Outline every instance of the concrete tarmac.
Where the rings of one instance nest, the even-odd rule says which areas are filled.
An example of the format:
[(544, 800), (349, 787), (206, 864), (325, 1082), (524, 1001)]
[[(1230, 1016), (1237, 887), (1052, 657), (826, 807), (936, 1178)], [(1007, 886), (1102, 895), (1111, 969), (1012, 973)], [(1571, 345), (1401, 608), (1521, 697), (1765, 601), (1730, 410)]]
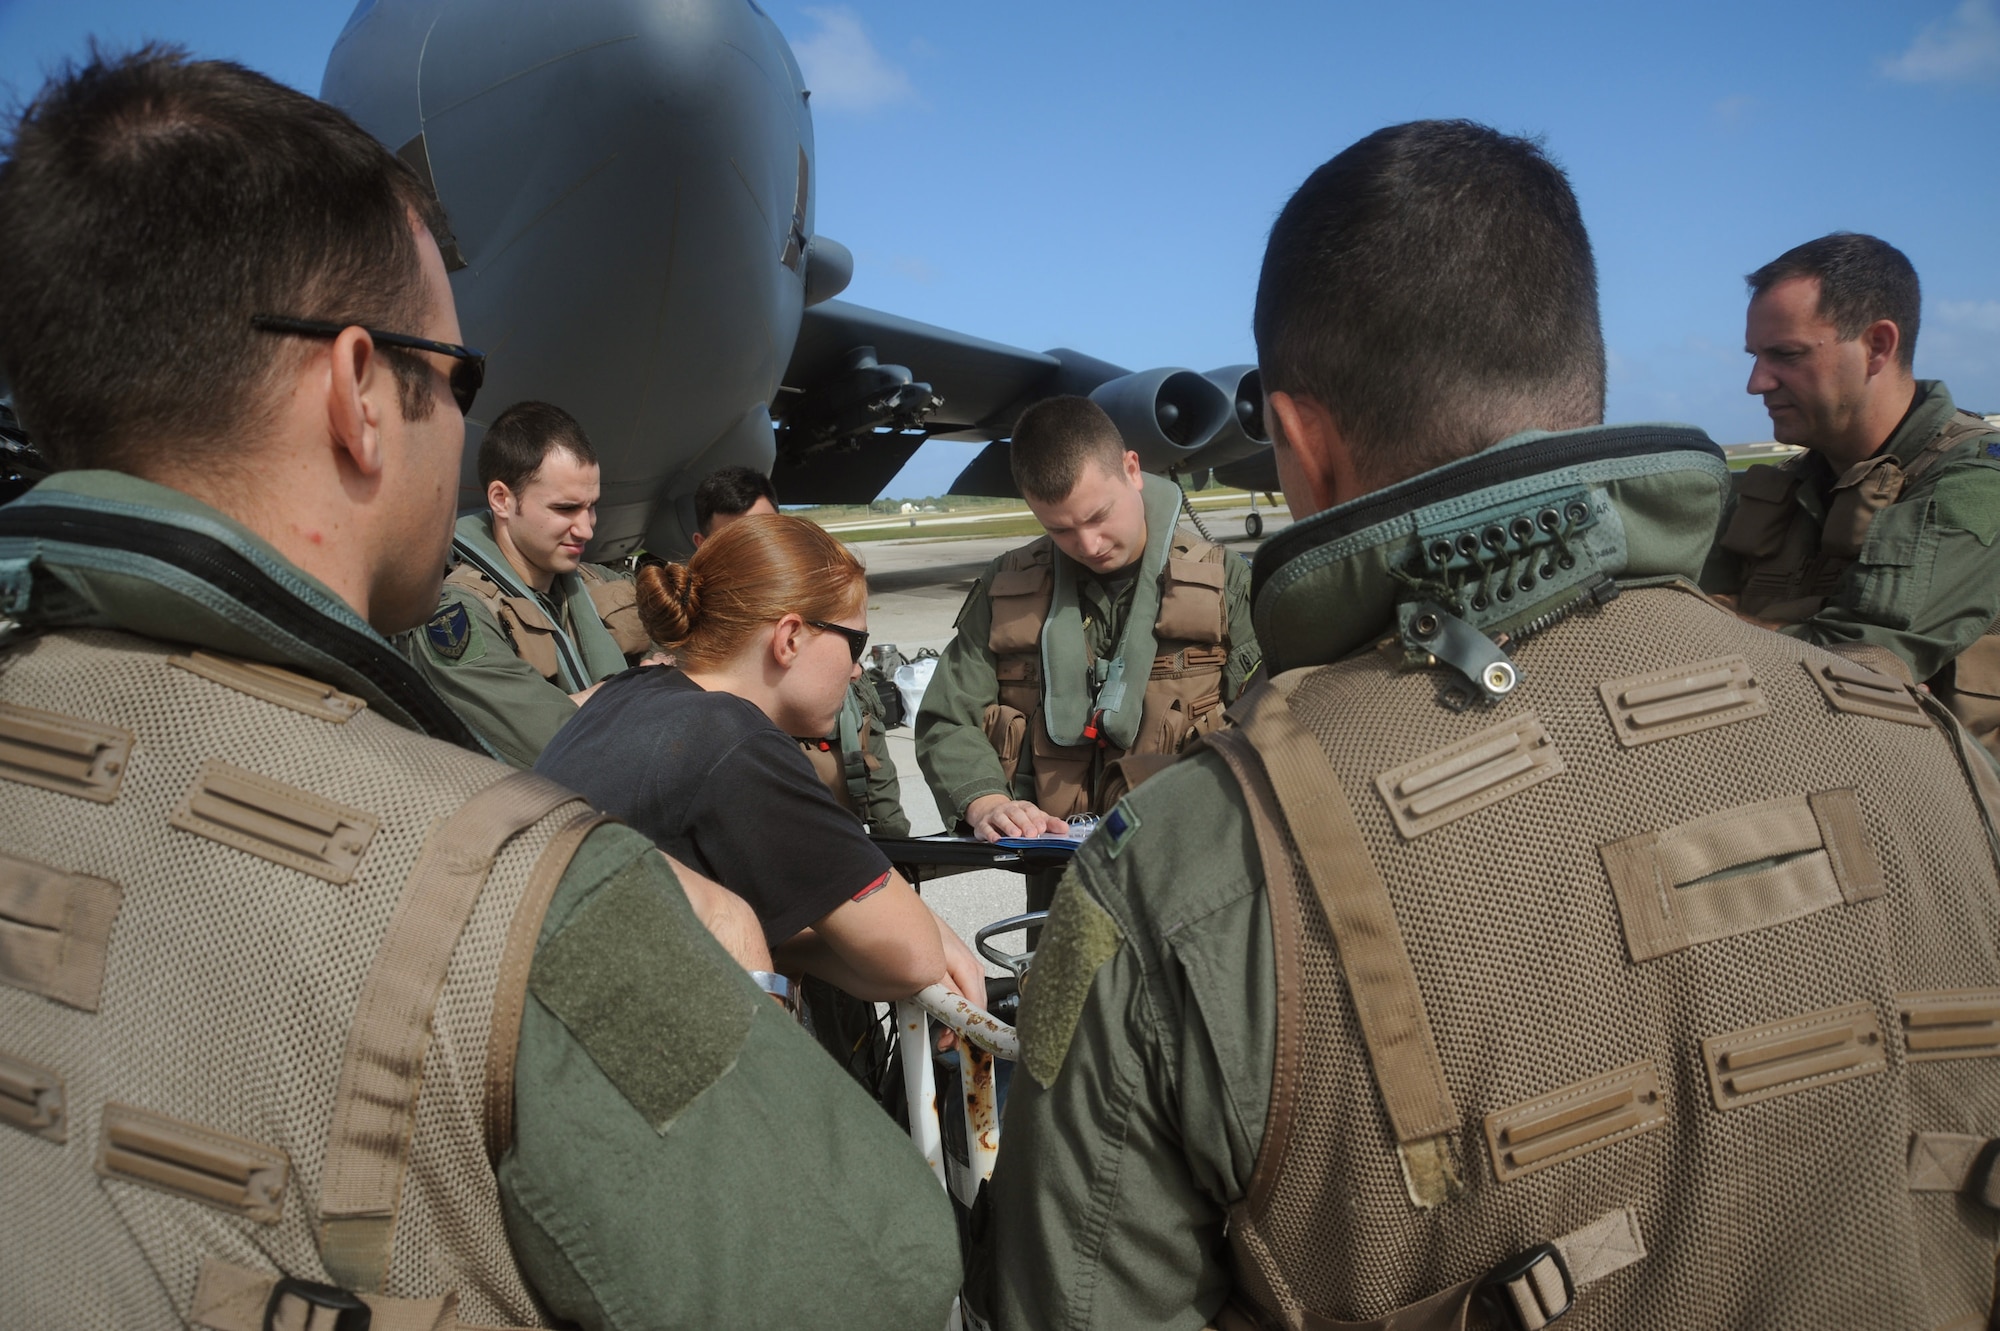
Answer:
[[(1032, 538), (1015, 536), (857, 542), (849, 547), (869, 569), (869, 626), (872, 643), (892, 643), (910, 659), (922, 648), (941, 650), (952, 640), (955, 617), (981, 571), (992, 559)], [(924, 897), (969, 945), (979, 927), (1025, 909), (1024, 879), (1017, 875), (996, 870), (943, 877), (921, 887)], [(902, 787), (902, 803), (916, 836), (944, 831), (943, 819), (917, 765), (912, 730), (908, 724), (889, 731), (886, 739)], [(1200, 513), (1203, 526), (1227, 548), (1248, 558), (1261, 542), (1245, 535), (1248, 505)], [(1283, 507), (1274, 510), (1260, 501), (1257, 506), (1266, 539), (1290, 520)], [(1024, 946), (1021, 934), (999, 936), (995, 944), (1010, 952)], [(989, 964), (989, 973), (1005, 973)]]

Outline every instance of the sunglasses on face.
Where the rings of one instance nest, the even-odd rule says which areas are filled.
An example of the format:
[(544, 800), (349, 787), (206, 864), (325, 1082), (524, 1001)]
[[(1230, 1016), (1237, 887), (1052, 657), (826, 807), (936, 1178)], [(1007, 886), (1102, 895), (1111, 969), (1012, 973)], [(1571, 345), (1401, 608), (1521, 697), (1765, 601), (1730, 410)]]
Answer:
[(850, 649), (852, 662), (858, 664), (861, 660), (869, 638), (869, 632), (838, 624), (815, 620), (804, 621), (808, 626), (825, 631), (838, 633), (846, 637)]
[(262, 331), (300, 336), (334, 338), (350, 327), (360, 327), (376, 344), (384, 347), (438, 353), (455, 359), (448, 378), (451, 392), (462, 414), (468, 414), (484, 379), (486, 358), (484, 353), (470, 347), (347, 324), (268, 315), (255, 315), (250, 322)]

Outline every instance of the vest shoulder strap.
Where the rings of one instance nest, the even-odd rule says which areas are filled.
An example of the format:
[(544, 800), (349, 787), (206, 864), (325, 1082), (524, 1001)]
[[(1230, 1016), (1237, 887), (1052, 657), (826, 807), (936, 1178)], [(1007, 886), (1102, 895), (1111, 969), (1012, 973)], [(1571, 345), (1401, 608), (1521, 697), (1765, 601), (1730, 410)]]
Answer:
[(1176, 530), (1176, 539), (1172, 547), (1171, 558), (1200, 563), (1221, 563), (1227, 552), (1224, 548), (1193, 533), (1183, 526)]
[(1906, 479), (1915, 479), (1939, 463), (1961, 444), (1982, 434), (2000, 435), (2000, 427), (1996, 427), (1981, 417), (1960, 408), (1904, 471)]
[(336, 1282), (353, 1291), (378, 1292), (386, 1276), (432, 1017), (454, 951), (500, 851), (514, 837), (565, 804), (584, 805), (578, 796), (530, 771), (509, 773), (474, 795), (430, 832), (406, 881), (361, 990), (346, 1045), (326, 1145), (319, 1211), (319, 1243), (323, 1263)]
[(468, 563), (460, 562), (453, 566), (444, 579), (445, 584), (465, 591), (483, 601), (497, 617), (504, 594), (499, 585)]
[(1257, 1159), (1241, 1205), (1258, 1219), (1268, 1210), (1289, 1145), (1301, 1071), (1304, 974), (1298, 916), (1299, 885), (1293, 870), (1294, 858), (1284, 820), (1257, 753), (1241, 729), (1231, 725), (1202, 736), (1188, 750), (1211, 749), (1222, 759), (1242, 790), (1260, 854), (1273, 935), (1276, 1023), (1272, 1080), (1266, 1120)]
[(1291, 712), (1287, 698), (1308, 672), (1292, 672), (1255, 686), (1231, 709), (1269, 784), (1288, 836), (1331, 933), (1394, 1134), (1411, 1200), (1420, 1207), (1436, 1206), (1461, 1190), (1450, 1146), (1461, 1117), (1449, 1091), (1412, 962), (1385, 883), (1370, 854), (1344, 787), (1319, 743)]
[(504, 943), (490, 1029), (486, 1075), (486, 1139), (489, 1162), (496, 1168), (514, 1140), (514, 1083), (520, 1031), (534, 954), (549, 905), (577, 851), (592, 832), (617, 820), (587, 809), (578, 814), (555, 835), (537, 860), (512, 917)]

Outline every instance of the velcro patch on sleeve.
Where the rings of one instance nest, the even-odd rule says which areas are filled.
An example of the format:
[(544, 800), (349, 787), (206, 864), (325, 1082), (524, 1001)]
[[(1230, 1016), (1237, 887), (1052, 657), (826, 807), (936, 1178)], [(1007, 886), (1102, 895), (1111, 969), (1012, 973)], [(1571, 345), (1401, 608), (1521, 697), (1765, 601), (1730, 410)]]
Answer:
[(1045, 930), (1024, 990), (1020, 1029), (1025, 1067), (1044, 1088), (1051, 1086), (1060, 1072), (1097, 971), (1116, 954), (1124, 939), (1115, 919), (1085, 891), (1074, 874), (1066, 874), (1055, 895)]
[(448, 662), (477, 659), (484, 654), (484, 644), (476, 633), (469, 613), (462, 603), (452, 602), (443, 606), (424, 626), (424, 637), (433, 654)]
[(659, 857), (647, 856), (625, 868), (581, 906), (537, 951), (530, 975), (530, 991), (562, 1022), (614, 1086), (657, 1132), (664, 1134), (683, 1110), (734, 1066), (762, 996), (716, 950)]
[(2000, 470), (1984, 464), (1954, 469), (1949, 475), (1941, 477), (1935, 493), (1937, 519), (1940, 526), (1969, 532), (1983, 545), (1991, 545), (2000, 531)]

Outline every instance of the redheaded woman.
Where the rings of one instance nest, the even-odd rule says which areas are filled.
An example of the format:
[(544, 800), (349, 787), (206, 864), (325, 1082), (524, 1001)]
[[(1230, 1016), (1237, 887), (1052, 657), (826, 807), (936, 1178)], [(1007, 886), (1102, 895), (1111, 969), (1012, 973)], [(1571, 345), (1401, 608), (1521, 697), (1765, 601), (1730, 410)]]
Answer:
[(742, 896), (756, 912), (780, 970), (811, 973), (862, 999), (898, 999), (939, 980), (984, 1006), (983, 970), (970, 950), (922, 901), (820, 782), (792, 736), (828, 733), (859, 665), (867, 634), (865, 571), (850, 552), (814, 524), (787, 515), (742, 518), (703, 543), (687, 565), (647, 565), (638, 577), (640, 611), (652, 639), (673, 653), (678, 665), (634, 670), (608, 680), (544, 750), (535, 768), (651, 837), (657, 846)]

